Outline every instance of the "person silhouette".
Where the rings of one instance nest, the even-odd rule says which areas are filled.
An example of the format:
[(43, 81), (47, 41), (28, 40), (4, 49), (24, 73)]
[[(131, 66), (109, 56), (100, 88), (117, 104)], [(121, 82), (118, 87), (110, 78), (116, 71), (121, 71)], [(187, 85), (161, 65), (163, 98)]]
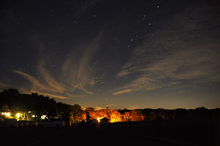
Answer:
[(88, 112), (87, 111), (86, 120), (88, 122), (90, 122), (90, 118), (91, 118)]
[(90, 128), (90, 118), (91, 118), (88, 112), (87, 111), (86, 120), (87, 128)]

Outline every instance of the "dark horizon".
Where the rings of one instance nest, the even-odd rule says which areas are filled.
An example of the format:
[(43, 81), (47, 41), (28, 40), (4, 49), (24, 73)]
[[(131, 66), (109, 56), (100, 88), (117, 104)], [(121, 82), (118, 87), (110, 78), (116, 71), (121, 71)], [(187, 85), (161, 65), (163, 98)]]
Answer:
[[(220, 109), (220, 107), (218, 107), (210, 109), (203, 106), (197, 107), (196, 107), (193, 109), (189, 109), (182, 107), (177, 108), (173, 109), (155, 108), (154, 109), (146, 107), (145, 108), (133, 109), (129, 109), (125, 107), (126, 108), (116, 109), (112, 109), (108, 107), (106, 107), (102, 109), (97, 109), (94, 107), (89, 106), (85, 108), (83, 108), (77, 103), (71, 104), (59, 102), (55, 101), (57, 100), (48, 96), (40, 95), (36, 92), (37, 93), (26, 94), (22, 94), (16, 89), (8, 88), (10, 89), (5, 89), (1, 92), (0, 93), (0, 100), (2, 103), (0, 105), (0, 109), (5, 106), (7, 106), (14, 103), (11, 103), (10, 101), (11, 99), (9, 98), (18, 98), (16, 102), (19, 101), (21, 102), (19, 98), (21, 98), (23, 95), (28, 97), (24, 100), (24, 98), (22, 103), (19, 103), (25, 107), (28, 106), (25, 104), (29, 103), (27, 101), (33, 102), (31, 100), (31, 96), (42, 97), (46, 98), (46, 97), (50, 100), (52, 100), (56, 102), (57, 103), (61, 103), (63, 105), (67, 105), (71, 107), (76, 106), (76, 105), (82, 108), (82, 110), (87, 110), (85, 109), (91, 108), (97, 111), (105, 109), (114, 110), (130, 110), (128, 111), (137, 110), (170, 110), (213, 110)], [(8, 103), (6, 102), (9, 101)], [(14, 101), (13, 99), (12, 101)]]

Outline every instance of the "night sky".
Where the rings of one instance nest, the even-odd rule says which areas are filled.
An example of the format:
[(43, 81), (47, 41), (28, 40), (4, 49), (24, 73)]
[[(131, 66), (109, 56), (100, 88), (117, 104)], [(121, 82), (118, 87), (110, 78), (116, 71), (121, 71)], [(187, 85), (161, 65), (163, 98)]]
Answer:
[(192, 109), (203, 106), (207, 108), (216, 108), (220, 106), (220, 2), (216, 0), (113, 0), (66, 0), (62, 1), (54, 0), (1, 0), (0, 5), (0, 91), (11, 88), (18, 89), (20, 93), (25, 94), (37, 93), (52, 98), (59, 102), (70, 104), (78, 104), (84, 108), (93, 107), (97, 109), (109, 107), (110, 109), (163, 108), (168, 109), (181, 108)]

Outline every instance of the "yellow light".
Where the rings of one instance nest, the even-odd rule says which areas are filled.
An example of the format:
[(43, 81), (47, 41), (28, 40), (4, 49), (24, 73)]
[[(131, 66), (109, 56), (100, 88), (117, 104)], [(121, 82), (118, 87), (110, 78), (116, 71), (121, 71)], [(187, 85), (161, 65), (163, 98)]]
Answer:
[(15, 115), (19, 118), (20, 117), (20, 113), (18, 113)]
[(10, 117), (10, 114), (12, 113), (8, 112), (2, 112), (2, 115), (4, 115), (8, 117)]
[(5, 116), (8, 116), (9, 118), (10, 114), (9, 112), (5, 114), (7, 115)]
[(105, 117), (98, 117), (97, 120), (99, 124), (101, 122), (99, 121)]
[(46, 117), (46, 115), (42, 115), (41, 118), (41, 119), (45, 119)]

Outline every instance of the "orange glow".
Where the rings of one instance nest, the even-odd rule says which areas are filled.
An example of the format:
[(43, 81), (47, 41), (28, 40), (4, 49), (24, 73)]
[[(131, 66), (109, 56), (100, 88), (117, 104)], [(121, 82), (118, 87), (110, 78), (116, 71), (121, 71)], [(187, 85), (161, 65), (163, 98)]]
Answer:
[(119, 122), (120, 122), (119, 118), (114, 119), (116, 118), (112, 118), (110, 122), (112, 123)]
[(109, 122), (114, 123), (115, 121), (115, 119), (111, 119), (111, 121)]
[(99, 124), (100, 122), (100, 120), (105, 117), (99, 117), (97, 118), (98, 122)]
[(97, 121), (98, 119), (98, 123), (100, 123), (100, 120), (98, 116)]

